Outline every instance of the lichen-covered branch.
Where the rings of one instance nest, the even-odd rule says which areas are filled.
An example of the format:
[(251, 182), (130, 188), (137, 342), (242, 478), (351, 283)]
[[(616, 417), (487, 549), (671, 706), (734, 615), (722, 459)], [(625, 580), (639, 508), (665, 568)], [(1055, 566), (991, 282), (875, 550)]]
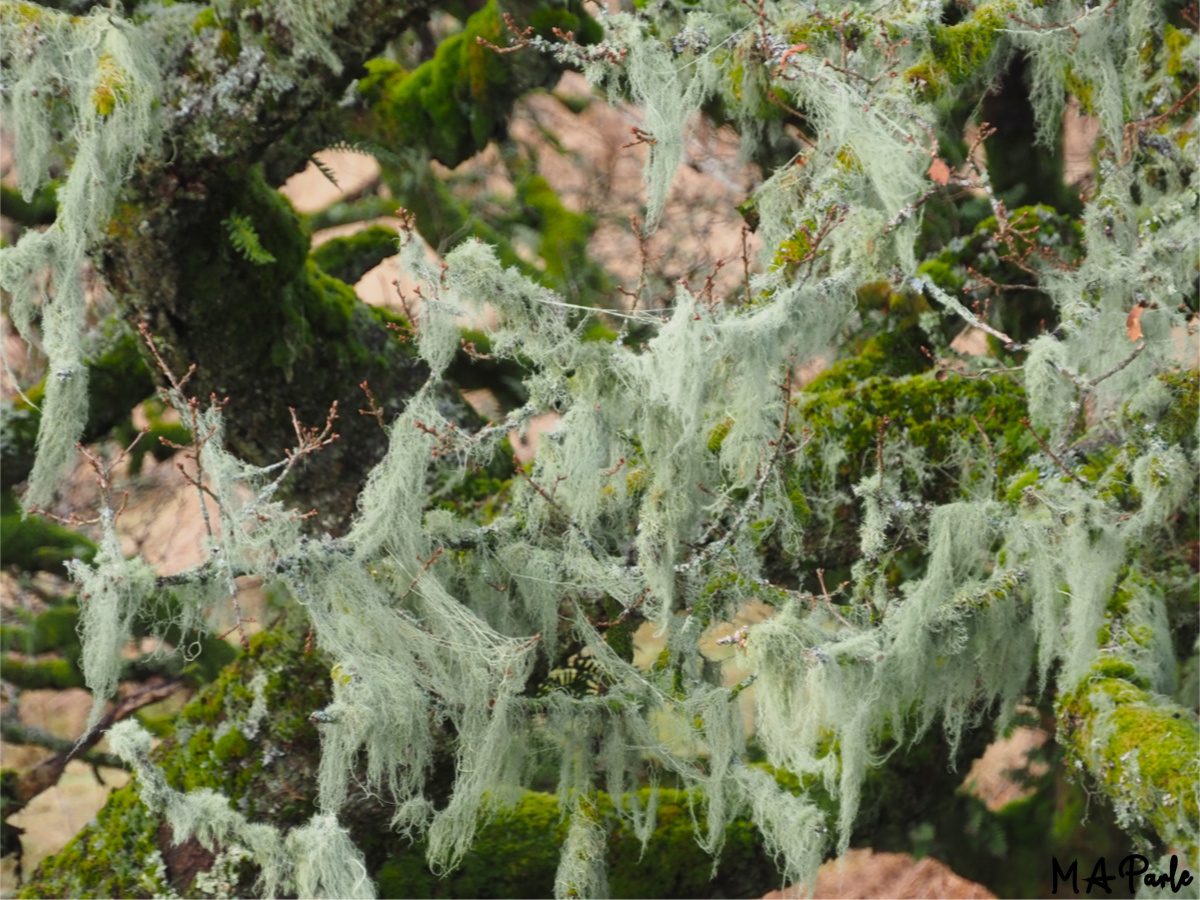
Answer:
[(1191, 861), (1198, 858), (1197, 836), (1200, 832), (1200, 797), (1196, 791), (1200, 778), (1200, 733), (1191, 712), (1134, 684), (1135, 670), (1127, 662), (1097, 662), (1094, 673), (1077, 690), (1059, 698), (1057, 705), (1059, 739), (1114, 805), (1119, 823), (1133, 833), (1147, 832)]

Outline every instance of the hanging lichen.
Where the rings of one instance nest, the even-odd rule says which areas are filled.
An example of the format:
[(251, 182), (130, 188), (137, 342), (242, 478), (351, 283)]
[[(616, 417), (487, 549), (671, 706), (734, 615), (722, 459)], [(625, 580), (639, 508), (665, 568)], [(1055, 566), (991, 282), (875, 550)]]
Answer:
[[(592, 798), (664, 773), (705, 799), (705, 848), (717, 854), (730, 821), (747, 812), (791, 879), (809, 881), (826, 852), (846, 849), (867, 773), (901, 742), (941, 727), (952, 746), (985, 720), (1005, 726), (1031, 682), (1055, 679), (1064, 720), (1094, 736), (1079, 757), (1097, 769), (1130, 717), (1156, 727), (1131, 779), (1168, 778), (1179, 804), (1161, 836), (1195, 858), (1199, 829), (1194, 722), (1128, 682), (1171, 688), (1175, 656), (1160, 594), (1134, 577), (1146, 540), (1196, 510), (1197, 425), (1172, 426), (1175, 331), (1189, 327), (1180, 305), (1196, 280), (1198, 194), (1184, 121), (1195, 113), (1196, 38), (1146, 53), (1164, 13), (1146, 0), (1095, 8), (1013, 1), (983, 5), (946, 27), (921, 3), (879, 13), (835, 2), (816, 7), (702, 2), (605, 17), (606, 41), (557, 51), (644, 108), (649, 221), (660, 219), (694, 112), (718, 99), (751, 139), (764, 103), (802, 120), (805, 149), (754, 193), (766, 268), (729, 302), (708, 303), (681, 284), (666, 313), (624, 313), (650, 335), (641, 346), (588, 338), (586, 315), (470, 241), (433, 268), (408, 234), (402, 262), (424, 284), (415, 334), (431, 377), (388, 428), (391, 448), (361, 494), (355, 526), (339, 539), (309, 537), (274, 499), (279, 469), (249, 467), (222, 450), (220, 406), (199, 412), (177, 385), (170, 399), (207, 437), (197, 453), (220, 518), (206, 563), (182, 579), (221, 586), (244, 574), (283, 582), (307, 613), (318, 646), (333, 659), (333, 703), (312, 713), (323, 734), (317, 814), (290, 834), (249, 820), (212, 791), (173, 792), (147, 759), (147, 738), (128, 724), (112, 734), (113, 747), (136, 767), (146, 804), (165, 813), (177, 835), (243, 848), (263, 867), (263, 891), (293, 890), (305, 896), (368, 896), (373, 886), (339, 822), (354, 776), (394, 805), (394, 827), (425, 837), (434, 871), (455, 866), (469, 849), (481, 817), (511, 801), (548, 758), (558, 763), (559, 808), (572, 811), (555, 890), (566, 897), (605, 889)], [(959, 293), (916, 270), (919, 208), (951, 179), (933, 128), (969, 83), (987, 84), (1017, 52), (1029, 56), (1038, 127), (1050, 133), (1069, 85), (1086, 84), (1104, 136), (1096, 190), (1082, 217), (1083, 259), (1057, 265), (1050, 255), (1026, 263), (1061, 317), (1057, 330), (1019, 347)], [(5, 252), (3, 274), (23, 330), (38, 317), (35, 270), (52, 263), (57, 292), (39, 310), (55, 376), (30, 498), (42, 498), (80, 428), (78, 267), (135, 156), (149, 146), (156, 75), (135, 26), (100, 15), (76, 21), (48, 13), (6, 25), (8, 42), (33, 50), (11, 92), (24, 154), (48, 152), (54, 122), (71, 122), (73, 169), (60, 193), (60, 225)], [(983, 329), (1021, 364), (837, 387), (817, 400), (794, 397), (794, 372), (854, 329), (863, 284), (912, 298), (931, 342), (947, 319)], [(73, 569), (91, 604), (84, 612), (84, 671), (100, 703), (115, 688), (121, 644), (157, 586), (145, 564), (121, 559), (109, 521), (94, 565)], [(462, 316), (491, 321), (489, 355), (527, 367), (527, 405), (473, 435), (454, 424), (440, 400), (441, 379), (460, 349)], [(707, 632), (753, 602), (772, 603), (776, 613), (734, 640), (754, 674), (756, 735), (770, 763), (837, 795), (837, 817), (743, 762), (747, 741), (738, 704), (700, 645)], [(503, 453), (508, 432), (547, 410), (562, 417), (483, 523), (437, 503), (432, 493)], [(822, 541), (850, 551), (848, 595), (766, 577), (765, 548), (780, 545), (795, 560)], [(946, 379), (1018, 379), (1029, 399), (1029, 417), (985, 425), (965, 386), (961, 404), (929, 387)], [(620, 628), (630, 618), (652, 622), (666, 649), (651, 667), (633, 664)], [(844, 390), (921, 399), (864, 423), (846, 410)], [(443, 803), (429, 798), (437, 747), (452, 735), (455, 776)], [(318, 60), (334, 50), (313, 36), (325, 21), (289, 3), (288, 14)], [(551, 676), (567, 650), (590, 678), (589, 690), (567, 690)], [(265, 253), (248, 225), (231, 216), (228, 237), (251, 262)], [(1011, 225), (983, 170), (960, 180), (992, 204), (998, 229)], [(653, 831), (653, 806), (617, 805), (642, 840)], [(959, 422), (963, 432), (936, 441), (923, 429), (936, 415)], [(66, 108), (29, 98), (43, 79), (72, 99)], [(1130, 787), (1123, 810), (1134, 828), (1146, 796)], [(43, 176), (22, 174), (27, 197)], [(913, 552), (900, 569), (900, 535)]]

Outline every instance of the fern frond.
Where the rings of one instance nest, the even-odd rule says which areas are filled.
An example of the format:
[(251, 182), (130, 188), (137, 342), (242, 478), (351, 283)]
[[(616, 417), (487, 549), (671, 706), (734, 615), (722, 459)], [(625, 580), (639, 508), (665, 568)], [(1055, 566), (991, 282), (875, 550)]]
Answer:
[(226, 230), (232, 245), (245, 259), (256, 265), (266, 265), (276, 262), (275, 257), (263, 247), (250, 219), (237, 213), (232, 213), (221, 221)]
[(360, 139), (352, 140), (339, 140), (323, 149), (330, 151), (355, 153), (361, 155), (368, 155), (383, 163), (398, 167), (403, 167), (407, 164), (400, 154), (372, 141)]
[(309, 160), (328, 181), (336, 188), (341, 190), (341, 187), (335, 176), (333, 170), (318, 157), (314, 155), (309, 157)]

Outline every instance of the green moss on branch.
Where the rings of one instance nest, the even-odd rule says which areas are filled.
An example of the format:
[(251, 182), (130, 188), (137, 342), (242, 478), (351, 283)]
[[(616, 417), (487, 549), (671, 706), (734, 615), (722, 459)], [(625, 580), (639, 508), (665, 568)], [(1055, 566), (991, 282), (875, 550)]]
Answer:
[(313, 250), (310, 257), (324, 272), (332, 277), (351, 285), (355, 284), (371, 269), (398, 252), (398, 235), (392, 230), (380, 225), (375, 225), (352, 235), (330, 239)]
[(1075, 690), (1058, 698), (1059, 740), (1088, 772), (1113, 804), (1122, 827), (1134, 832), (1148, 830), (1166, 845), (1179, 848), (1190, 860), (1197, 860), (1196, 834), (1200, 833), (1200, 814), (1196, 787), (1200, 779), (1200, 734), (1191, 713), (1138, 686), (1134, 666), (1117, 660), (1101, 660), (1094, 665), (1092, 674)]
[[(173, 789), (214, 788), (249, 817), (288, 829), (306, 822), (314, 810), (320, 739), (309, 715), (330, 701), (327, 662), (318, 654), (306, 652), (304, 635), (283, 630), (254, 636), (250, 650), (188, 704), (178, 718), (174, 734), (154, 754)], [(364, 852), (383, 896), (548, 896), (552, 891), (559, 846), (565, 831), (553, 796), (527, 792), (513, 809), (481, 827), (479, 840), (460, 868), (439, 880), (426, 867), (421, 845), (405, 841), (385, 827), (391, 812), (369, 796), (358, 796), (341, 817)], [(176, 848), (161, 818), (144, 808), (134, 784), (114, 793), (96, 819), (60, 853), (45, 860), (22, 890), (24, 897), (160, 897), (169, 887), (185, 897), (204, 896), (192, 882), (214, 859), (194, 841)], [(612, 800), (602, 794), (597, 802), (609, 829), (610, 884), (615, 896), (716, 896), (765, 891), (776, 881), (774, 866), (763, 853), (756, 830), (740, 819), (730, 826), (716, 881), (711, 880), (712, 862), (697, 843), (688, 794), (664, 789), (660, 797), (659, 820), (644, 857), (634, 836), (616, 818)], [(248, 897), (255, 873), (247, 871), (236, 895)], [(259, 694), (268, 713), (259, 720), (251, 714)]]

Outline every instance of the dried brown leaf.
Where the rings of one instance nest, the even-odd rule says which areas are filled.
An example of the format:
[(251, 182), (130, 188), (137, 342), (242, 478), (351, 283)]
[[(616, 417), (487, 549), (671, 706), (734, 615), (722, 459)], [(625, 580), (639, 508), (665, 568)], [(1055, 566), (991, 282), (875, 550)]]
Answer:
[(951, 172), (950, 167), (940, 157), (935, 157), (931, 163), (928, 172), (929, 177), (936, 183), (943, 186), (949, 183)]
[(1143, 335), (1140, 320), (1146, 308), (1142, 303), (1137, 303), (1130, 311), (1127, 317), (1126, 324), (1126, 331), (1128, 336), (1131, 341), (1135, 342), (1141, 339)]

